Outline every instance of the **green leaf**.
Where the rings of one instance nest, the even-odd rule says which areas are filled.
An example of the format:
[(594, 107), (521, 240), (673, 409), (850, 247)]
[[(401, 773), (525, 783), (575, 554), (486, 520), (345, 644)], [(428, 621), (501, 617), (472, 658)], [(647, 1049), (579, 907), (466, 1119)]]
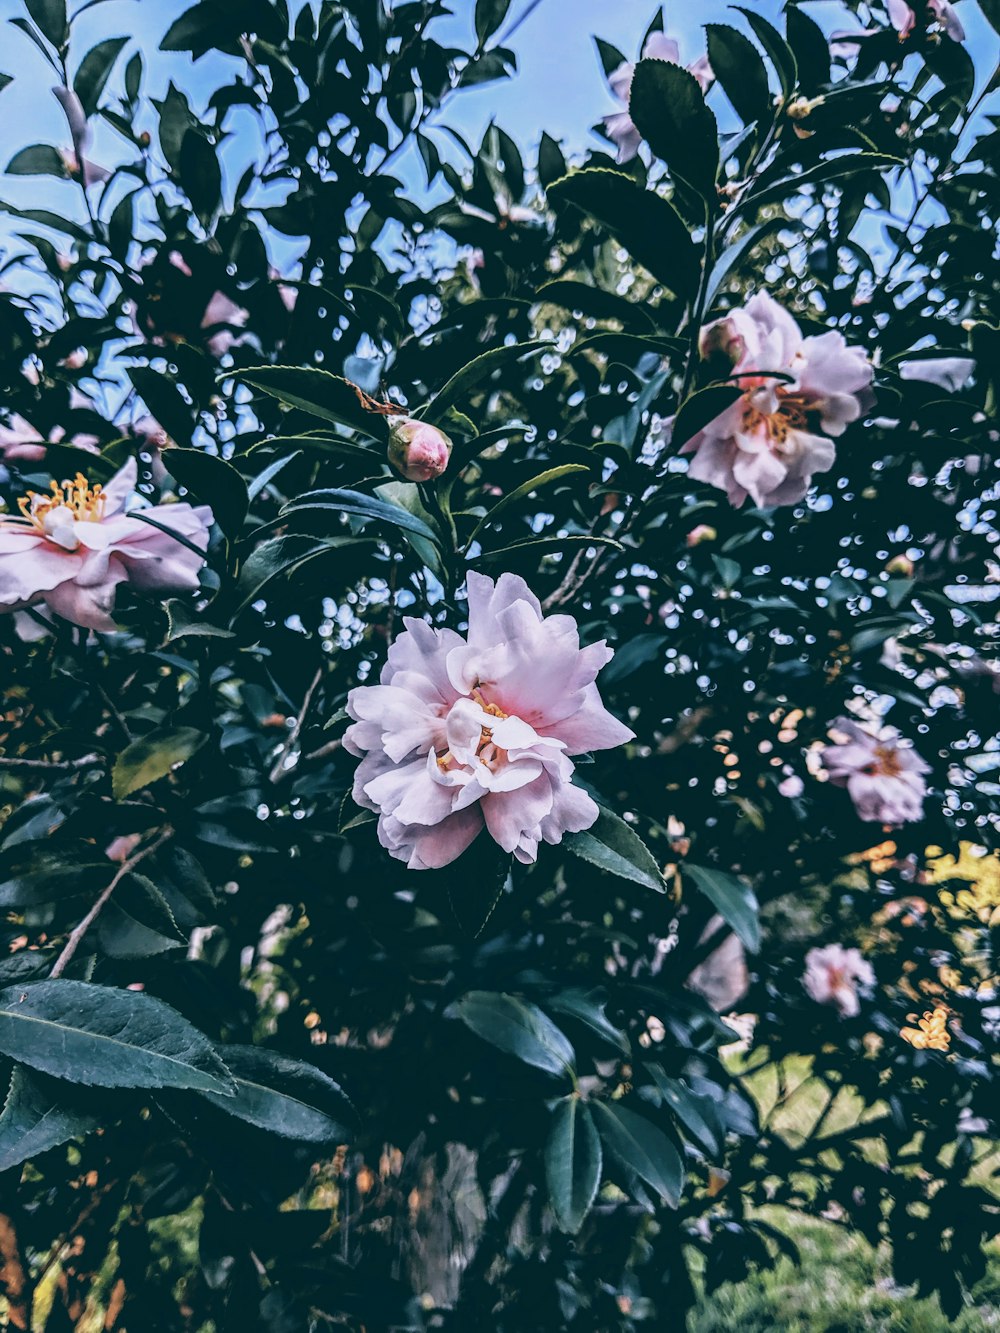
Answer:
[(373, 439), (384, 439), (388, 433), (384, 418), (363, 409), (353, 386), (346, 380), (320, 368), (273, 366), (250, 367), (224, 374), (219, 379), (237, 379), (276, 398), (285, 405), (299, 409), (319, 418), (349, 427)]
[(604, 321), (611, 320), (620, 321), (626, 328), (633, 323), (650, 330), (655, 329), (655, 321), (644, 305), (576, 280), (561, 279), (542, 285), (534, 296), (537, 301), (553, 304), (571, 312), (579, 311), (581, 315)]
[(794, 54), (780, 33), (765, 19), (746, 8), (736, 5), (737, 11), (745, 16), (754, 34), (760, 42), (777, 72), (783, 98), (787, 101), (794, 91), (798, 80), (797, 67)]
[(100, 42), (88, 51), (81, 63), (73, 80), (73, 86), (85, 114), (88, 118), (95, 114), (109, 76), (120, 52), (128, 41), (128, 37), (113, 37)]
[(821, 162), (812, 167), (764, 186), (738, 205), (735, 211), (742, 212), (749, 207), (757, 209), (798, 195), (804, 187), (823, 184), (860, 173), (875, 172), (903, 166), (903, 160), (887, 154), (872, 152), (850, 152)]
[(9, 161), (5, 172), (10, 175), (50, 175), (64, 179), (67, 173), (62, 159), (58, 151), (50, 145), (42, 144), (35, 144), (21, 150)]
[(571, 1075), (575, 1062), (575, 1055), (572, 1045), (558, 1027), (533, 1003), (499, 992), (471, 991), (447, 1007), (444, 1017), (460, 1020), (479, 1037), (506, 1053), (527, 1064), (557, 1076)]
[(66, 46), (69, 34), (66, 0), (25, 0), (25, 4), (30, 17), (44, 36), (60, 51)]
[(669, 1106), (695, 1143), (712, 1158), (719, 1158), (723, 1152), (725, 1133), (715, 1101), (711, 1097), (693, 1092), (681, 1080), (667, 1076), (660, 1064), (650, 1063), (646, 1068), (663, 1100)]
[(153, 882), (145, 876), (133, 872), (120, 882), (111, 901), (106, 904), (98, 923), (100, 942), (106, 953), (113, 958), (142, 958), (154, 956), (186, 945), (186, 936), (180, 931), (172, 911), (164, 896)]
[(997, 33), (1000, 34), (1000, 0), (980, 0), (980, 4), (985, 17)]
[(683, 874), (691, 879), (695, 885), (712, 903), (746, 948), (752, 952), (758, 952), (761, 940), (758, 903), (753, 890), (748, 884), (734, 875), (711, 868), (684, 863)]
[(237, 591), (242, 599), (233, 619), (248, 605), (258, 599), (265, 586), (278, 576), (290, 574), (312, 559), (356, 543), (360, 539), (350, 536), (323, 539), (299, 534), (290, 534), (277, 537), (264, 542), (253, 551), (242, 564), (237, 581)]
[(269, 464), (253, 478), (247, 487), (247, 499), (252, 502), (291, 461), (300, 456), (301, 451), (296, 450), (291, 453), (283, 455)]
[(547, 188), (555, 180), (565, 175), (567, 171), (567, 165), (559, 143), (546, 132), (542, 132), (538, 155), (538, 176), (543, 188)]
[(685, 68), (665, 60), (648, 59), (638, 62), (632, 83), (629, 104), (631, 118), (655, 155), (665, 163), (673, 176), (684, 181), (710, 204), (714, 213), (717, 206), (716, 180), (719, 167), (718, 126), (698, 82)]
[(675, 453), (709, 423), (726, 410), (742, 396), (742, 389), (736, 385), (712, 385), (689, 396), (681, 406), (675, 419), (671, 439), (671, 448)]
[(188, 129), (182, 140), (178, 161), (178, 175), (182, 186), (198, 218), (207, 225), (221, 203), (222, 178), (221, 169), (215, 147), (197, 129)]
[(565, 835), (564, 845), (577, 856), (608, 873), (662, 893), (666, 891), (666, 886), (655, 858), (635, 831), (617, 815), (605, 807), (601, 807), (598, 819), (587, 831)]
[(831, 76), (831, 60), (828, 40), (819, 25), (794, 4), (786, 8), (787, 39), (796, 59), (799, 85), (805, 93), (812, 95), (821, 87), (829, 83)]
[(109, 878), (108, 862), (90, 863), (74, 859), (72, 864), (63, 864), (53, 857), (36, 855), (29, 869), (18, 872), (0, 884), (0, 908), (6, 909), (36, 906), (100, 890)]
[(576, 988), (570, 988), (545, 999), (548, 1008), (575, 1018), (604, 1040), (626, 1055), (630, 1055), (630, 1045), (627, 1035), (612, 1024), (605, 1013), (607, 995), (600, 989), (589, 992)]
[(0, 72), (0, 93), (14, 81), (13, 76), (5, 73)]
[(738, 239), (729, 243), (724, 247), (709, 276), (706, 288), (705, 305), (709, 310), (727, 278), (739, 269), (758, 244), (782, 231), (798, 232), (803, 228), (800, 220), (791, 218), (777, 217), (768, 219), (747, 229)]
[(197, 449), (172, 448), (167, 454), (164, 460), (174, 478), (200, 501), (211, 506), (214, 518), (228, 538), (233, 539), (239, 535), (249, 506), (249, 497), (245, 481), (235, 467), (218, 457)]
[(509, 9), (511, 0), (476, 0), (475, 13), (475, 30), (478, 46), (482, 48), (497, 29), (502, 25)]
[(0, 1119), (0, 1172), (4, 1172), (72, 1138), (83, 1137), (97, 1127), (98, 1121), (95, 1116), (68, 1104), (59, 1096), (66, 1091), (44, 1076), (29, 1071), (21, 1065), (15, 1065), (12, 1072), (10, 1086)]
[(684, 1170), (679, 1152), (665, 1133), (642, 1116), (614, 1102), (595, 1100), (590, 1103), (594, 1119), (605, 1147), (629, 1173), (633, 1173), (652, 1187), (670, 1207), (677, 1208), (684, 1181)]
[(442, 539), (428, 524), (399, 505), (350, 489), (330, 488), (307, 493), (284, 506), (280, 513), (284, 514), (319, 509), (328, 509), (365, 519), (373, 519), (388, 523), (432, 542), (439, 546)]
[(229, 1097), (205, 1091), (201, 1095), (226, 1112), (271, 1133), (302, 1142), (325, 1144), (350, 1142), (357, 1117), (353, 1107), (338, 1084), (314, 1066), (260, 1047), (239, 1045), (226, 1045), (218, 1049), (230, 1072), (235, 1086), (235, 1094)]
[(550, 1202), (560, 1229), (572, 1235), (577, 1234), (595, 1198), (600, 1182), (603, 1159), (600, 1139), (587, 1103), (574, 1095), (560, 1101), (554, 1110), (549, 1134), (544, 1151), (544, 1164)]
[(530, 355), (536, 355), (552, 345), (540, 342), (526, 342), (502, 346), (483, 353), (465, 365), (451, 377), (427, 405), (414, 413), (414, 417), (433, 423), (440, 422), (449, 408), (486, 378), (509, 363)]
[(63, 979), (13, 985), (0, 993), (0, 1051), (33, 1068), (74, 1083), (107, 1087), (188, 1088), (224, 1094), (233, 1089), (227, 1070), (206, 1037), (171, 1007), (146, 993)]
[(168, 628), (164, 642), (169, 643), (180, 638), (192, 636), (227, 638), (233, 638), (232, 632), (207, 620), (200, 619), (189, 603), (179, 598), (173, 598), (163, 605), (168, 618)]
[(591, 470), (582, 464), (565, 464), (547, 470), (509, 492), (479, 521), (469, 538), (467, 545), (471, 545), (476, 539), (483, 528), (495, 522), (496, 518), (510, 506), (541, 488), (576, 473), (587, 473)]
[(130, 743), (117, 757), (112, 771), (112, 786), (115, 799), (121, 800), (133, 793), (161, 779), (192, 757), (208, 738), (203, 732), (190, 726), (158, 729)]
[(622, 553), (625, 548), (613, 539), (586, 535), (568, 534), (561, 536), (531, 538), (516, 542), (498, 549), (482, 552), (468, 562), (473, 567), (477, 567), (481, 564), (492, 564), (505, 561), (512, 561), (523, 556), (533, 561), (543, 554), (563, 551), (568, 548), (597, 547), (603, 546)]
[(624, 54), (616, 47), (600, 38), (596, 37), (594, 39), (604, 74), (606, 78), (616, 70), (625, 60)]
[(766, 68), (755, 46), (739, 31), (726, 25), (708, 24), (706, 28), (709, 60), (713, 71), (733, 107), (746, 126), (759, 121), (771, 114), (771, 99)]
[(650, 190), (644, 189), (623, 172), (601, 167), (594, 167), (572, 172), (550, 186), (548, 193), (551, 201), (569, 203), (591, 216), (605, 228), (660, 282), (679, 297), (691, 296), (698, 286), (700, 248), (696, 247), (681, 216), (668, 200)]
[(194, 411), (172, 378), (147, 366), (133, 366), (126, 369), (129, 378), (151, 413), (174, 441), (183, 446), (190, 446), (195, 423)]

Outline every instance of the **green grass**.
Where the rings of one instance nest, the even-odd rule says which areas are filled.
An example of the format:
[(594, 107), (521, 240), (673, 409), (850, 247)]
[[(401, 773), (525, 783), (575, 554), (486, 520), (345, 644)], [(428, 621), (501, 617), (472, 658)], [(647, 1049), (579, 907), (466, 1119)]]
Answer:
[[(989, 1247), (987, 1273), (972, 1294), (972, 1302), (954, 1321), (944, 1317), (936, 1298), (916, 1300), (911, 1290), (897, 1287), (893, 1282), (888, 1246), (876, 1247), (837, 1224), (807, 1217), (782, 1207), (760, 1208), (758, 1216), (790, 1235), (801, 1251), (799, 1266), (783, 1257), (773, 1270), (756, 1274), (737, 1284), (727, 1284), (703, 1298), (689, 1320), (688, 1333), (858, 1333), (981, 1333), (985, 1330), (1000, 1330), (1000, 1242)], [(824, 1106), (825, 1093), (810, 1077), (810, 1061), (803, 1056), (786, 1067), (786, 1096), (781, 1100), (774, 1069), (763, 1070), (749, 1081), (761, 1113), (792, 1142), (808, 1133)], [(834, 1132), (856, 1122), (864, 1107), (858, 1098), (845, 1091), (826, 1115), (825, 1132)]]

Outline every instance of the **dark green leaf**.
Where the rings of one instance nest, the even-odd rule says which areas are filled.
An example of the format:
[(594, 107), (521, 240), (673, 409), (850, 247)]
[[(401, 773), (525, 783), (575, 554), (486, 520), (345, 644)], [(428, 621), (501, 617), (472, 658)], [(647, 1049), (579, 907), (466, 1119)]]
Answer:
[(481, 991), (472, 991), (450, 1005), (444, 1014), (448, 1018), (460, 1020), (478, 1036), (504, 1052), (530, 1065), (557, 1076), (566, 1076), (573, 1070), (575, 1055), (572, 1045), (558, 1027), (534, 1004), (504, 993)]
[(817, 185), (845, 178), (858, 173), (875, 173), (904, 165), (902, 160), (886, 154), (871, 152), (846, 153), (819, 163), (797, 174), (789, 176), (765, 186), (750, 195), (739, 207), (740, 212), (748, 208), (758, 209), (769, 204), (783, 201), (799, 194), (804, 187)]
[(112, 775), (112, 783), (115, 799), (121, 800), (133, 793), (161, 779), (185, 762), (202, 746), (207, 738), (203, 732), (190, 726), (158, 729), (132, 742), (120, 753), (115, 762)]
[(572, 312), (579, 311), (582, 316), (602, 320), (613, 320), (621, 322), (626, 328), (633, 324), (649, 329), (655, 328), (655, 323), (651, 315), (644, 305), (579, 281), (561, 279), (547, 284), (538, 289), (536, 296), (537, 301), (550, 303)]
[(98, 1121), (96, 1117), (72, 1105), (65, 1097), (66, 1088), (19, 1065), (15, 1065), (0, 1121), (0, 1173), (73, 1138), (83, 1137), (97, 1127)]
[(219, 1047), (219, 1053), (231, 1073), (235, 1088), (235, 1096), (223, 1096), (207, 1091), (201, 1093), (205, 1098), (228, 1113), (271, 1133), (302, 1142), (333, 1144), (350, 1142), (357, 1115), (339, 1085), (314, 1066), (260, 1047), (237, 1045)]
[(669, 1077), (658, 1063), (650, 1063), (646, 1067), (663, 1099), (671, 1108), (691, 1137), (710, 1157), (717, 1158), (723, 1153), (725, 1131), (719, 1116), (717, 1105), (710, 1097), (693, 1092), (681, 1080)]
[(795, 90), (798, 77), (796, 62), (793, 52), (779, 32), (764, 18), (748, 9), (738, 6), (737, 10), (745, 16), (752, 30), (777, 71), (783, 99), (787, 100)]
[(384, 439), (387, 433), (385, 418), (368, 412), (362, 407), (354, 387), (346, 380), (322, 369), (278, 366), (260, 366), (229, 373), (219, 378), (235, 378), (276, 398), (288, 406), (297, 408), (317, 417), (359, 431), (372, 439)]
[(310, 560), (353, 544), (360, 539), (350, 536), (323, 539), (299, 534), (290, 534), (271, 539), (258, 546), (243, 563), (238, 576), (237, 591), (241, 599), (236, 615), (245, 607), (258, 599), (266, 585), (274, 578), (292, 573)]
[(550, 469), (516, 487), (505, 495), (477, 524), (469, 539), (469, 546), (476, 539), (483, 528), (495, 522), (499, 515), (512, 505), (541, 488), (577, 473), (588, 473), (589, 469), (581, 464), (566, 464)]
[(731, 874), (711, 868), (685, 863), (682, 871), (712, 903), (746, 948), (752, 952), (759, 951), (761, 941), (758, 903), (752, 888), (741, 879)]
[(736, 240), (731, 242), (724, 247), (710, 273), (706, 289), (705, 304), (709, 310), (722, 287), (731, 274), (736, 273), (758, 244), (782, 231), (796, 232), (801, 230), (803, 224), (797, 219), (780, 217), (768, 219), (748, 229)]
[(8, 175), (50, 175), (63, 178), (67, 175), (62, 158), (56, 149), (49, 145), (37, 144), (25, 148), (16, 153), (5, 168)]
[(31, 18), (41, 32), (58, 50), (62, 50), (68, 41), (69, 31), (66, 0), (25, 0), (26, 7)]
[(218, 457), (196, 449), (173, 448), (166, 456), (165, 461), (176, 480), (200, 501), (211, 506), (214, 519), (231, 540), (239, 535), (249, 504), (247, 486), (239, 472), (229, 463)]
[(700, 194), (715, 212), (717, 204), (716, 183), (719, 164), (718, 127), (698, 82), (685, 68), (665, 60), (648, 59), (638, 62), (632, 83), (629, 106), (631, 118), (655, 155), (665, 163), (673, 176), (684, 181)]
[(706, 28), (709, 60), (714, 73), (741, 120), (747, 125), (761, 120), (771, 114), (771, 97), (768, 84), (767, 70), (755, 46), (739, 31), (726, 25), (710, 24)]
[(799, 85), (804, 93), (811, 96), (821, 87), (829, 83), (831, 75), (831, 63), (829, 43), (821, 28), (796, 5), (786, 7), (787, 38), (796, 60)]
[(602, 990), (588, 992), (576, 988), (561, 991), (546, 999), (548, 1008), (575, 1018), (608, 1043), (616, 1047), (627, 1056), (630, 1052), (630, 1044), (626, 1035), (612, 1024), (605, 1013), (607, 997)]
[(653, 1188), (671, 1208), (678, 1206), (684, 1179), (684, 1173), (680, 1154), (665, 1133), (644, 1117), (614, 1102), (595, 1100), (590, 1103), (594, 1119), (605, 1147), (629, 1173), (633, 1173)]
[(666, 892), (666, 886), (655, 858), (635, 831), (617, 815), (605, 807), (601, 807), (598, 819), (587, 831), (566, 835), (564, 845), (576, 855), (608, 873), (659, 892)]
[(475, 13), (475, 31), (478, 45), (481, 49), (503, 23), (509, 9), (511, 0), (476, 0)]
[(193, 409), (182, 394), (172, 377), (145, 366), (128, 367), (128, 375), (140, 397), (144, 400), (150, 412), (174, 441), (183, 446), (190, 446), (195, 423)]
[(514, 560), (520, 557), (524, 557), (534, 562), (543, 554), (562, 551), (576, 547), (604, 547), (620, 552), (625, 549), (612, 539), (587, 535), (568, 534), (563, 536), (532, 538), (516, 542), (498, 549), (482, 552), (468, 562), (474, 567), (480, 565)]
[(712, 385), (691, 395), (681, 406), (675, 419), (671, 440), (671, 447), (675, 453), (708, 424), (725, 411), (741, 396), (742, 390), (736, 385)]
[(197, 130), (189, 128), (182, 138), (177, 167), (179, 179), (198, 217), (207, 224), (221, 203), (222, 175), (215, 147)]
[(75, 1083), (108, 1087), (189, 1088), (225, 1094), (233, 1088), (227, 1069), (205, 1037), (172, 1008), (149, 994), (60, 979), (23, 983), (0, 992), (0, 1050), (32, 1068)]
[(433, 423), (440, 422), (449, 408), (486, 378), (509, 363), (530, 355), (538, 355), (547, 345), (539, 342), (527, 342), (502, 346), (483, 353), (466, 364), (447, 381), (426, 407), (415, 413), (416, 417)]
[(601, 1144), (587, 1103), (574, 1094), (558, 1103), (554, 1111), (544, 1154), (545, 1171), (550, 1201), (559, 1227), (570, 1235), (578, 1232), (593, 1202), (600, 1183), (602, 1164)]
[(129, 38), (115, 37), (100, 42), (88, 51), (80, 65), (73, 81), (73, 87), (88, 118), (95, 114), (109, 76), (117, 58)]
[(543, 187), (547, 189), (553, 181), (560, 178), (566, 174), (567, 166), (566, 161), (560, 146), (555, 139), (543, 131), (538, 154), (538, 177)]
[(393, 525), (439, 545), (441, 537), (426, 523), (399, 505), (349, 489), (330, 488), (306, 493), (282, 508), (282, 514), (319, 509), (328, 509), (364, 519), (373, 519)]
[(644, 189), (625, 173), (606, 168), (589, 168), (573, 172), (550, 186), (548, 194), (552, 201), (572, 204), (598, 221), (659, 281), (678, 296), (690, 296), (697, 287), (699, 276), (699, 252), (678, 212), (669, 201), (652, 191)]

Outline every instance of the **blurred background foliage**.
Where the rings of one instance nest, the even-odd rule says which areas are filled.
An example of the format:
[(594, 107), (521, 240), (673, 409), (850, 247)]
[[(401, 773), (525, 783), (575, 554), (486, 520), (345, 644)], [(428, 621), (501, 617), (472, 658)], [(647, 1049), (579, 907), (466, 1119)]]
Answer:
[[(897, 1327), (862, 1301), (794, 1321), (780, 1285), (818, 1217), (848, 1233), (864, 1287), (880, 1275), (922, 1299), (928, 1327), (977, 1327), (995, 1229), (997, 834), (997, 351), (995, 33), (985, 69), (919, 5), (903, 38), (875, 4), (786, 4), (776, 28), (751, 4), (705, 35), (717, 85), (674, 134), (670, 97), (633, 111), (653, 149), (619, 166), (608, 143), (567, 159), (553, 136), (516, 144), (497, 124), (471, 144), (447, 120), (466, 90), (516, 77), (506, 0), (454, 4), (463, 44), (442, 0), (199, 3), (178, 16), (161, 43), (212, 74), (147, 97), (149, 53), (118, 31), (82, 47), (62, 0), (28, 0), (10, 20), (47, 61), (68, 117), (61, 143), (20, 146), (6, 166), (15, 183), (0, 298), (5, 501), (81, 467), (97, 481), (135, 454), (143, 495), (190, 494), (217, 516), (200, 594), (160, 604), (120, 591), (113, 635), (2, 618), (0, 1041), (11, 1089), (0, 1122), (0, 1254), (9, 1328), (60, 1330), (581, 1329), (683, 1328), (689, 1327)], [(600, 689), (638, 738), (582, 771), (609, 809), (591, 842), (550, 848), (514, 872), (478, 845), (446, 871), (416, 875), (388, 858), (348, 796), (354, 764), (340, 746), (347, 690), (377, 673), (404, 613), (458, 626), (466, 568), (522, 573), (541, 598), (617, 648)], [(835, 327), (875, 361), (877, 409), (838, 440), (836, 463), (801, 504), (763, 512), (690, 480), (676, 449), (735, 394), (696, 346), (700, 325), (765, 288), (811, 333)], [(892, 831), (859, 820), (847, 794), (819, 781), (809, 760), (844, 710), (887, 715), (932, 767), (923, 820)], [(417, 487), (386, 465), (386, 426), (352, 387), (441, 425), (456, 443), (446, 476)], [(816, 1004), (801, 987), (806, 950), (830, 942), (859, 946), (877, 975), (855, 1018)], [(11, 1033), (26, 994), (77, 1024), (48, 1063)], [(136, 1071), (166, 1031), (186, 1052), (187, 1081), (160, 1088)], [(96, 1070), (81, 1042), (121, 1014), (133, 1046)], [(911, 371), (927, 357), (973, 357), (975, 373), (953, 389)], [(647, 15), (637, 15), (637, 50), (596, 44), (606, 74), (638, 55)], [(60, 966), (71, 932), (114, 878), (114, 891)], [(920, 1041), (920, 1015), (944, 1010), (941, 1050)]]

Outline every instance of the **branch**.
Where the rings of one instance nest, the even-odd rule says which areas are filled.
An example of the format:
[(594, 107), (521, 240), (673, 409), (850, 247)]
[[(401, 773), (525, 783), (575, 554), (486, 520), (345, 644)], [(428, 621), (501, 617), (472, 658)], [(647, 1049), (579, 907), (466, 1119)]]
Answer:
[(7, 1318), (11, 1329), (28, 1331), (30, 1327), (31, 1295), (19, 1247), (16, 1231), (12, 1219), (5, 1214), (0, 1214), (0, 1281), (7, 1304)]
[(70, 934), (49, 975), (52, 979), (60, 977), (73, 958), (80, 943), (111, 897), (114, 891), (123, 878), (134, 870), (137, 865), (156, 851), (173, 836), (173, 828), (165, 827), (153, 842), (137, 852), (123, 863), (107, 886), (100, 894), (90, 909)]
[(320, 684), (324, 669), (322, 665), (317, 670), (307, 690), (291, 731), (281, 747), (269, 774), (269, 781), (276, 785), (295, 765), (285, 766), (299, 738), (315, 693)]
[(0, 768), (23, 769), (37, 771), (73, 771), (88, 767), (101, 766), (104, 762), (104, 758), (96, 753), (92, 753), (73, 760), (43, 760), (14, 757), (0, 757)]

